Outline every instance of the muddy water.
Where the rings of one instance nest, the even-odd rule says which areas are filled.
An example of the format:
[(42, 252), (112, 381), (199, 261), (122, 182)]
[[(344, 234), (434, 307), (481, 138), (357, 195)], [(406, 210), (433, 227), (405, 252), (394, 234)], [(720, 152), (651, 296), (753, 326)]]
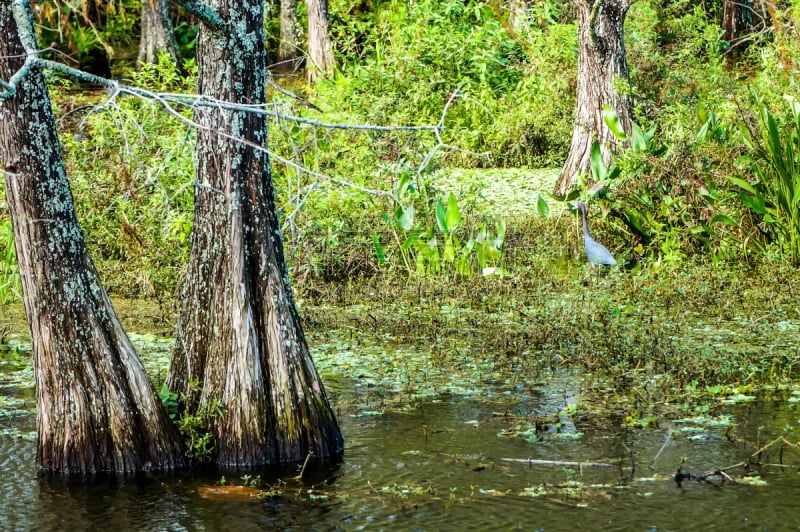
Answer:
[[(743, 530), (796, 530), (800, 528), (800, 474), (790, 469), (754, 468), (765, 485), (685, 482), (679, 487), (670, 476), (685, 456), (685, 471), (697, 473), (738, 463), (751, 454), (757, 442), (763, 444), (784, 433), (795, 441), (800, 417), (792, 402), (778, 401), (725, 405), (709, 416), (663, 416), (658, 427), (625, 428), (627, 411), (614, 405), (603, 407), (603, 389), (592, 389), (579, 375), (553, 375), (539, 381), (483, 388), (479, 395), (444, 393), (402, 404), (385, 400), (394, 393), (360, 380), (331, 383), (348, 449), (341, 461), (306, 471), (303, 483), (290, 480), (296, 469), (261, 475), (262, 497), (209, 496), (205, 488), (212, 485), (244, 483), (236, 474), (194, 471), (171, 477), (144, 476), (123, 481), (66, 482), (37, 479), (35, 468), (35, 425), (29, 356), (5, 352), (0, 358), (0, 476), (0, 530), (258, 530), (270, 528), (304, 530)], [(556, 462), (605, 462), (612, 467), (593, 468), (557, 464)], [(800, 452), (785, 450), (783, 463), (800, 463)], [(548, 465), (532, 466), (505, 458), (551, 461)], [(780, 462), (778, 448), (762, 457), (764, 462)], [(731, 425), (737, 439), (723, 437)], [(571, 415), (570, 406), (578, 406), (579, 416)], [(730, 470), (738, 478), (742, 470)]]

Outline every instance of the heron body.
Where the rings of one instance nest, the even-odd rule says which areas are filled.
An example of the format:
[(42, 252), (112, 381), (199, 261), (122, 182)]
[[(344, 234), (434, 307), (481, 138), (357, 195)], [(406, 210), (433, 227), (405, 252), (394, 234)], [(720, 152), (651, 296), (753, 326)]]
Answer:
[(590, 234), (588, 226), (586, 205), (582, 202), (577, 205), (582, 214), (583, 230), (585, 251), (587, 258), (592, 265), (610, 266), (618, 264), (612, 254), (604, 246), (593, 239)]

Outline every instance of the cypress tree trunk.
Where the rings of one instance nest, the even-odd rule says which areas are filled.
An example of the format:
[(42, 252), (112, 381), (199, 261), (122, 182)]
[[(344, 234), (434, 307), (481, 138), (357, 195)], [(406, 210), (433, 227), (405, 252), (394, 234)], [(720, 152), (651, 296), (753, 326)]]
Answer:
[(297, 20), (297, 0), (280, 0), (280, 40), (278, 52), (278, 62), (287, 62), (297, 58), (299, 54)]
[[(174, 355), (167, 380), (172, 391), (189, 395), (189, 409), (220, 400), (224, 413), (211, 422), (218, 464), (228, 467), (246, 467), (302, 460), (310, 452), (321, 458), (341, 452), (344, 442), (308, 350), (291, 292), (274, 199), (269, 158), (258, 146), (266, 146), (267, 128), (264, 116), (210, 107), (196, 111), (195, 120), (199, 123), (196, 159), (195, 213), (189, 269), (184, 282)], [(198, 87), (200, 94), (225, 101), (256, 105), (265, 103), (265, 51), (261, 0), (219, 0), (208, 3), (219, 13), (228, 14), (227, 25), (238, 30), (213, 33), (203, 26), (198, 37)], [(247, 145), (229, 137), (246, 138)]]
[[(42, 472), (85, 475), (100, 472), (126, 473), (144, 469), (171, 469), (185, 465), (177, 436), (98, 279), (76, 217), (47, 90), (41, 69), (36, 65), (18, 82), (16, 96), (0, 100), (0, 153), (25, 306), (32, 339), (37, 398), (38, 447), (37, 464)], [(25, 54), (9, 1), (0, 2), (0, 79), (7, 81), (22, 67)], [(30, 22), (22, 30), (34, 35)]]
[(159, 53), (166, 53), (179, 66), (180, 55), (171, 20), (169, 16), (169, 5), (168, 0), (142, 0), (140, 45), (138, 58), (138, 62), (152, 64), (157, 63)]
[(334, 65), (334, 59), (332, 47), (329, 36), (328, 0), (307, 0), (308, 16), (308, 48), (309, 60), (307, 64), (307, 75), (309, 83), (332, 72)]
[(570, 151), (556, 185), (555, 194), (566, 195), (574, 185), (579, 173), (589, 173), (591, 146), (596, 139), (599, 143), (607, 162), (618, 141), (605, 124), (602, 117), (604, 106), (609, 105), (616, 113), (625, 132), (630, 134), (631, 112), (630, 97), (616, 89), (619, 82), (627, 83), (629, 79), (623, 31), (624, 22), (631, 0), (577, 0), (579, 29), (578, 44), (577, 108)]

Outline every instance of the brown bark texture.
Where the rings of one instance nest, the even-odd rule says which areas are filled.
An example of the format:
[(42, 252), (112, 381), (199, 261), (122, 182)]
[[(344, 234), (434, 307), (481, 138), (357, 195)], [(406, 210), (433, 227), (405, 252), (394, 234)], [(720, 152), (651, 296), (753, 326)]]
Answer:
[[(188, 397), (189, 409), (220, 400), (224, 413), (209, 424), (214, 436), (217, 463), (225, 467), (238, 468), (303, 460), (309, 452), (320, 458), (338, 454), (343, 448), (342, 436), (309, 352), (291, 292), (275, 204), (269, 158), (259, 147), (267, 145), (267, 124), (262, 115), (210, 107), (196, 111), (195, 119), (199, 124), (196, 154), (195, 212), (190, 263), (183, 287), (174, 354), (167, 381), (172, 390)], [(265, 104), (265, 57), (262, 2), (256, 0), (220, 0), (210, 3), (219, 13), (227, 13), (229, 26), (238, 30), (216, 35), (202, 27), (198, 39), (198, 91), (208, 98), (253, 105)]]
[[(36, 385), (38, 442), (37, 463), (39, 471), (67, 475), (84, 475), (102, 472), (126, 473), (149, 469), (169, 470), (185, 465), (179, 440), (148, 377), (116, 315), (89, 256), (74, 208), (46, 84), (41, 69), (36, 65), (20, 82), (15, 97), (0, 101), (0, 166), (3, 170), (7, 203), (10, 211), (25, 308), (31, 334)], [(9, 2), (0, 2), (0, 78), (7, 81), (21, 68), (25, 54)]]
[(169, 16), (169, 0), (142, 0), (141, 17), (141, 30), (138, 63), (157, 64), (159, 53), (166, 53), (176, 65), (180, 65), (180, 55), (171, 20)]
[(602, 117), (605, 104), (616, 112), (624, 132), (630, 134), (632, 112), (630, 99), (626, 93), (619, 90), (618, 84), (626, 85), (629, 79), (623, 30), (625, 17), (630, 6), (630, 0), (577, 0), (579, 33), (578, 38), (578, 69), (576, 114), (570, 150), (557, 182), (555, 190), (556, 195), (566, 195), (575, 184), (579, 173), (590, 173), (590, 155), (593, 142), (598, 141), (608, 164), (611, 152), (618, 146), (618, 140), (605, 124)]
[(312, 83), (315, 79), (323, 77), (331, 73), (334, 67), (334, 58), (332, 45), (329, 36), (328, 0), (306, 0), (308, 11), (308, 52), (307, 73), (308, 81)]
[[(278, 51), (278, 62), (288, 62), (296, 58), (300, 55), (298, 43), (297, 12), (297, 0), (280, 0), (280, 41)], [(290, 67), (295, 65), (286, 65)]]

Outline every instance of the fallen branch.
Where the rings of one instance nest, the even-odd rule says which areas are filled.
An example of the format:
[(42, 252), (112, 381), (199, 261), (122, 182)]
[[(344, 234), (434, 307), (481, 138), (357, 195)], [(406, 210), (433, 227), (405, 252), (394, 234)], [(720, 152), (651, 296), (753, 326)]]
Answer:
[(654, 470), (654, 465), (664, 450), (669, 444), (672, 440), (670, 432), (668, 433), (666, 438), (664, 442), (648, 466), (649, 470)]
[(529, 465), (534, 465), (560, 467), (593, 468), (618, 467), (618, 465), (608, 463), (596, 462), (588, 462), (566, 461), (533, 459), (529, 458), (525, 459), (513, 458), (501, 458), (502, 461), (519, 463), (523, 463)]

